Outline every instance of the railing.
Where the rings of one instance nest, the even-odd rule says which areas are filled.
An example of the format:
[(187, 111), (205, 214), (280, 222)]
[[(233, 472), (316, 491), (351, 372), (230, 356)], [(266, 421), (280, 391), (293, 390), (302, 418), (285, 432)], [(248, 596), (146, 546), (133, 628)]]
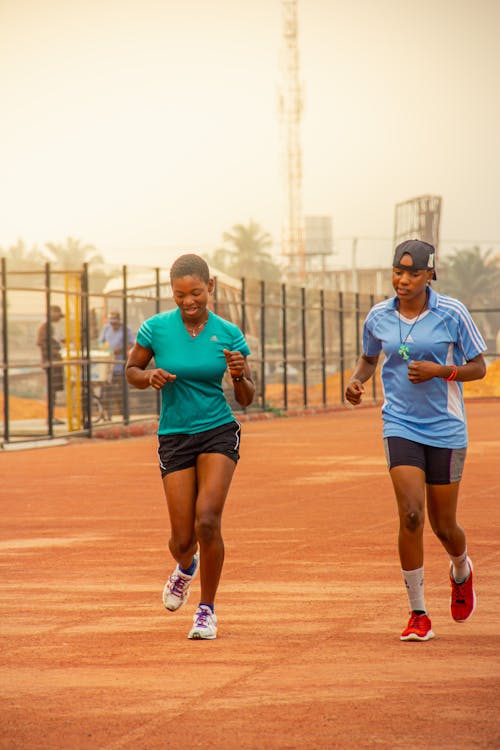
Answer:
[[(127, 386), (123, 373), (110, 384), (101, 374), (103, 361), (108, 363), (108, 369), (125, 364), (127, 353), (126, 327), (131, 326), (134, 335), (142, 322), (152, 315), (174, 307), (167, 272), (157, 269), (122, 267), (103, 290), (85, 264), (79, 271), (53, 271), (49, 264), (37, 271), (8, 271), (6, 260), (2, 258), (1, 273), (0, 339), (2, 348), (0, 364), (0, 438), (4, 443), (27, 438), (33, 439), (72, 434), (91, 437), (107, 417), (108, 407), (113, 406), (110, 424), (125, 425), (140, 421), (158, 419), (161, 395), (151, 389), (140, 391)], [(248, 411), (284, 412), (298, 408), (337, 406), (343, 403), (345, 384), (361, 351), (361, 334), (364, 316), (380, 297), (245, 279), (235, 280), (218, 276), (211, 306), (216, 313), (238, 325), (244, 332), (252, 352), (250, 363), (257, 390), (255, 401)], [(43, 363), (35, 343), (36, 330), (48, 317), (48, 311), (54, 303), (63, 309), (65, 317), (56, 334), (65, 340), (65, 358), (58, 362), (51, 355)], [(98, 336), (111, 308), (120, 311), (124, 332), (122, 352), (118, 358), (98, 349)], [(494, 332), (500, 324), (500, 308), (483, 308), (471, 311), (478, 322)], [(372, 401), (380, 400), (382, 393), (378, 372), (369, 390)], [(53, 385), (61, 368), (64, 376), (64, 392), (55, 393)], [(229, 380), (225, 387), (227, 398), (235, 410), (241, 409), (234, 401)], [(489, 361), (499, 356), (494, 342), (490, 346)], [(46, 342), (50, 354), (51, 341)]]

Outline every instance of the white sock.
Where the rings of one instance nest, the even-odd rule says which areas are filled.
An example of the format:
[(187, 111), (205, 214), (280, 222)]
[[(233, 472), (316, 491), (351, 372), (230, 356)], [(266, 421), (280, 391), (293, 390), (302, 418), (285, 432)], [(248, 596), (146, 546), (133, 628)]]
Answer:
[(423, 566), (420, 568), (408, 571), (402, 570), (403, 577), (407, 592), (411, 612), (412, 611), (421, 611), (426, 612), (424, 596), (424, 570)]
[(469, 564), (467, 560), (467, 547), (463, 554), (457, 557), (449, 556), (452, 563), (452, 574), (455, 582), (459, 583), (463, 583), (468, 577), (470, 573), (470, 568)]

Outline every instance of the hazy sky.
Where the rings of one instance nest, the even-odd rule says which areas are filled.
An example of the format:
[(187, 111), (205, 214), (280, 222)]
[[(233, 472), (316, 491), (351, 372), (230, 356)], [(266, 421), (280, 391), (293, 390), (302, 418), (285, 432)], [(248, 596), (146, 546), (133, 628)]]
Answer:
[[(282, 44), (282, 9), (280, 0), (0, 0), (0, 246), (5, 247), (22, 237), (27, 243), (64, 242), (68, 234), (95, 245), (109, 262), (167, 265), (178, 252), (211, 250), (220, 245), (223, 231), (252, 218), (273, 235), (278, 254), (284, 191), (278, 101)], [(352, 236), (387, 238), (389, 263), (395, 203), (426, 193), (443, 195), (442, 237), (446, 240), (500, 241), (500, 0), (299, 0), (299, 47), (305, 106), (302, 124), (304, 214), (332, 214), (338, 249)], [(382, 262), (376, 243), (360, 243), (361, 264), (370, 264), (366, 253), (372, 248), (375, 262)], [(340, 251), (338, 265), (347, 260)]]

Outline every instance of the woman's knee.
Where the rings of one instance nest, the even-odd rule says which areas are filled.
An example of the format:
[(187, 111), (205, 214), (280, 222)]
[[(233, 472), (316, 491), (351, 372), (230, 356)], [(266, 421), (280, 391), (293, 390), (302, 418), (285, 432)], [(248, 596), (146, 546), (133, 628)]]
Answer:
[(459, 527), (456, 523), (445, 522), (441, 521), (431, 521), (431, 526), (432, 530), (435, 535), (441, 542), (445, 544), (452, 541)]
[(195, 527), (196, 536), (199, 542), (210, 543), (216, 538), (220, 536), (221, 528), (220, 517), (214, 514), (201, 514), (196, 520)]
[(196, 540), (193, 535), (190, 539), (186, 538), (178, 537), (173, 534), (169, 541), (169, 547), (171, 552), (176, 559), (185, 555), (196, 547)]
[(400, 524), (403, 529), (412, 533), (415, 533), (423, 530), (425, 518), (423, 509), (417, 508), (407, 508), (400, 516)]

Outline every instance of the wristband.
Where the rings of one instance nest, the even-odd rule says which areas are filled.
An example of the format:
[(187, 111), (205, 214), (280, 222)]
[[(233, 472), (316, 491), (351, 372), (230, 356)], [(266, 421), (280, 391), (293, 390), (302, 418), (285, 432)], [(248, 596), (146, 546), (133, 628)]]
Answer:
[(232, 381), (235, 382), (242, 382), (245, 378), (244, 374), (239, 375), (241, 376), (233, 377), (232, 375)]
[(452, 371), (448, 377), (444, 378), (446, 382), (448, 382), (455, 381), (457, 376), (458, 370), (458, 369), (457, 365), (451, 365), (452, 369)]

